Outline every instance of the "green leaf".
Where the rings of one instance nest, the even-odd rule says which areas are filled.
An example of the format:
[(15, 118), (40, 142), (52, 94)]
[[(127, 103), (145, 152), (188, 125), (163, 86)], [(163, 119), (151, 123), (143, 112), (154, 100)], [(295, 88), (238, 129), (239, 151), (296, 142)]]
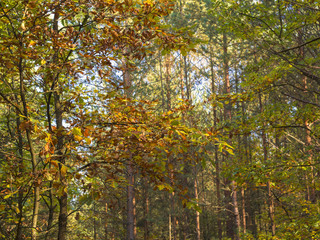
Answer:
[(76, 127), (72, 129), (72, 131), (73, 135), (78, 136), (82, 136), (82, 133), (80, 128)]
[(171, 123), (172, 126), (175, 126), (180, 124), (181, 123), (177, 120), (172, 120)]

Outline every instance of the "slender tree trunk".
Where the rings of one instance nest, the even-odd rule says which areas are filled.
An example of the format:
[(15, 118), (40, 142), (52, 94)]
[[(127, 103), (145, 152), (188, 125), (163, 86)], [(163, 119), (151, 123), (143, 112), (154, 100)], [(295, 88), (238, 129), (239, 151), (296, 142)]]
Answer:
[[(239, 239), (240, 227), (240, 219), (238, 205), (236, 186), (235, 180), (231, 180), (231, 196), (232, 200), (230, 204), (232, 205), (233, 209), (233, 213), (230, 214), (230, 218), (233, 219), (234, 224), (231, 225), (231, 220), (229, 224), (232, 226), (229, 226), (230, 232), (229, 230), (230, 236), (232, 232), (231, 229), (232, 227), (235, 231), (235, 239), (237, 240)], [(228, 51), (228, 47), (227, 36), (225, 32), (223, 35), (223, 44), (224, 62), (223, 66), (224, 70), (225, 90), (225, 94), (230, 94), (231, 90), (229, 75), (229, 66)], [(229, 103), (225, 105), (224, 113), (225, 115), (225, 119), (226, 121), (230, 121), (232, 120), (231, 109), (231, 104)], [(229, 145), (231, 142), (231, 135), (229, 138)]]
[[(245, 191), (243, 187), (242, 190), (242, 196), (243, 218), (243, 233), (246, 233), (247, 227), (247, 220), (246, 218), (247, 214), (246, 207), (246, 203), (248, 192), (249, 191)], [(248, 164), (249, 164), (250, 160), (249, 156), (248, 141), (248, 134), (246, 133), (244, 133), (243, 140), (244, 144), (244, 148), (245, 154), (244, 153), (245, 159), (245, 163)], [(242, 118), (242, 122), (244, 126), (246, 124), (245, 113), (245, 104), (246, 103), (242, 102), (241, 106)], [(250, 185), (249, 183), (246, 184)]]
[[(18, 138), (18, 149), (20, 160), (19, 158), (18, 166), (19, 176), (23, 176), (22, 175), (24, 171), (23, 156), (24, 158), (23, 151), (23, 138), (22, 133), (20, 127), (21, 121), (19, 112), (16, 109), (16, 123)], [(19, 212), (17, 215), (18, 220), (15, 240), (22, 240), (23, 206), (23, 198), (24, 196), (22, 187), (20, 187), (18, 191), (18, 206)], [(25, 96), (23, 70), (23, 60), (21, 57), (19, 60), (19, 73), (20, 99), (23, 105), (23, 111), (26, 119), (24, 119), (29, 121), (28, 117), (28, 113)], [(32, 239), (36, 239), (36, 229), (37, 219), (33, 219), (37, 217), (37, 208), (36, 204), (39, 200), (39, 195), (34, 194), (34, 204), (32, 220)], [(31, 142), (29, 142), (30, 138), (27, 136), (28, 140), (28, 144), (30, 149), (30, 153), (32, 158), (32, 173), (35, 174), (35, 167), (36, 162)], [(14, 95), (18, 107), (19, 103), (19, 99), (16, 92)], [(34, 187), (34, 192), (37, 193), (36, 186)], [(8, 130), (10, 123), (8, 118)], [(29, 128), (27, 134), (31, 134)], [(14, 85), (14, 80), (12, 82)]]
[(171, 214), (171, 210), (170, 210), (169, 214), (168, 227), (169, 225), (168, 230), (169, 236), (169, 240), (172, 240), (172, 225), (171, 221), (172, 219)]
[[(310, 202), (315, 203), (316, 201), (315, 177), (313, 163), (313, 158), (311, 149), (308, 149), (307, 151), (308, 158), (311, 170), (309, 174), (307, 172), (306, 174), (307, 196), (307, 200), (312, 201)], [(308, 148), (312, 145), (312, 141), (310, 133), (310, 128), (309, 130), (310, 125), (309, 121), (306, 119), (304, 120), (305, 132), (305, 139), (306, 147)], [(304, 30), (302, 29), (298, 31), (298, 45), (302, 45), (303, 43)], [(306, 94), (308, 91), (308, 85), (307, 76), (302, 79), (304, 90)], [(304, 60), (305, 56), (305, 46), (301, 47), (300, 46), (299, 53), (301, 60)], [(309, 184), (309, 177), (310, 175), (311, 181)], [(300, 14), (302, 12), (298, 11), (299, 15)], [(303, 107), (305, 107), (305, 104), (302, 104)]]
[(93, 240), (97, 240), (97, 230), (96, 217), (96, 213), (97, 215), (96, 210), (96, 203), (94, 199), (93, 204)]
[(190, 84), (188, 76), (188, 69), (187, 60), (187, 56), (185, 56), (183, 57), (184, 61), (184, 75), (186, 90), (188, 102), (189, 101), (193, 100), (191, 98), (191, 91)]
[[(260, 204), (255, 203), (259, 197), (257, 196), (259, 193), (259, 189), (255, 190), (251, 189), (252, 185), (253, 184), (247, 183), (249, 184), (249, 188), (247, 192), (246, 198), (247, 206), (248, 219), (247, 223), (248, 229), (252, 234), (255, 238), (257, 238), (258, 232), (258, 228), (256, 218), (256, 212), (260, 210)], [(252, 163), (252, 146), (250, 138), (250, 135), (246, 135), (245, 141), (246, 147), (246, 151), (248, 155), (247, 160), (248, 158), (248, 163)], [(243, 108), (243, 116), (245, 116), (244, 109), (244, 105)]]
[(144, 217), (144, 240), (149, 240), (149, 219), (148, 221), (149, 215), (149, 196), (147, 183), (144, 181), (144, 212), (143, 211)]
[(165, 62), (166, 72), (165, 76), (166, 90), (166, 107), (167, 111), (171, 110), (171, 93), (170, 80), (171, 70), (170, 72), (171, 66), (171, 62), (170, 55), (167, 55), (166, 58)]
[[(31, 136), (31, 130), (28, 126), (26, 129), (26, 133), (29, 150), (31, 156), (32, 168), (32, 173), (34, 177), (33, 182), (34, 188), (33, 186), (34, 192), (33, 212), (32, 215), (32, 235), (31, 233), (32, 240), (36, 240), (37, 236), (37, 225), (39, 208), (40, 200), (40, 185), (38, 177), (37, 166), (37, 162), (34, 148)], [(29, 117), (28, 108), (25, 96), (25, 88), (24, 84), (23, 67), (23, 60), (24, 59), (20, 58), (19, 63), (19, 79), (20, 95), (21, 101), (23, 105), (23, 111), (25, 119), (25, 121), (30, 121)]]
[[(221, 193), (220, 184), (220, 167), (218, 153), (218, 146), (214, 144), (215, 167), (216, 169), (216, 174), (215, 179), (216, 187), (217, 207), (217, 219), (218, 237), (220, 240), (222, 239), (222, 235), (221, 214), (221, 196), (220, 191)], [(211, 77), (211, 81), (212, 95), (216, 95), (216, 86), (215, 88), (216, 82), (215, 84), (214, 70), (213, 55), (212, 57), (213, 51), (211, 46), (210, 51), (210, 59)], [(217, 127), (217, 113), (216, 106), (214, 106), (213, 109), (213, 123), (215, 130)]]
[[(269, 179), (267, 182), (268, 206), (269, 214), (271, 229), (272, 236), (276, 235), (275, 234), (276, 226), (275, 228), (274, 215), (274, 202), (271, 190), (270, 181)], [(264, 161), (267, 162), (268, 158), (267, 139), (266, 134), (264, 130), (262, 130), (262, 141), (263, 147)], [(260, 93), (259, 92), (259, 97), (260, 113), (264, 112), (263, 111), (262, 98)], [(264, 126), (266, 125), (264, 124), (263, 124)]]
[(108, 204), (106, 201), (105, 206), (105, 213), (104, 228), (104, 239), (106, 240), (110, 239), (108, 237), (108, 221), (109, 223), (108, 218)]
[[(311, 169), (310, 173), (311, 183), (307, 182), (308, 196), (308, 200), (312, 202), (313, 203), (315, 203), (317, 199), (316, 198), (316, 194), (315, 177), (313, 164), (313, 160), (312, 151), (309, 149), (307, 151), (309, 163), (311, 165), (310, 168)], [(308, 149), (312, 145), (312, 141), (309, 127), (310, 125), (307, 119), (304, 123), (305, 127), (305, 138), (306, 146)], [(307, 179), (309, 178), (307, 174)], [(312, 187), (309, 187), (310, 186)]]
[[(170, 55), (167, 55), (165, 61), (166, 75), (165, 73), (166, 93), (166, 110), (169, 111), (171, 110), (171, 89), (170, 85), (171, 71), (171, 62)], [(175, 193), (173, 192), (171, 193), (170, 194), (170, 214), (171, 218), (170, 222), (171, 226), (169, 226), (169, 234), (173, 240), (176, 240), (176, 223), (175, 204)], [(173, 168), (170, 172), (171, 183), (173, 186), (174, 177)], [(171, 159), (168, 155), (168, 162), (169, 164), (173, 164)]]
[[(170, 209), (171, 221), (170, 221), (172, 226), (169, 226), (170, 229), (171, 227), (172, 233), (172, 239), (175, 240), (176, 240), (176, 221), (175, 204), (175, 193), (173, 192), (171, 193), (170, 194)], [(173, 178), (174, 178), (173, 174), (173, 170), (171, 170), (170, 176), (171, 180), (171, 184), (173, 184)]]
[[(59, 77), (59, 73), (56, 74), (52, 73), (48, 76), (52, 82), (52, 87), (54, 99), (54, 105), (56, 128), (56, 135), (57, 141), (55, 150), (56, 158), (59, 163), (59, 176), (60, 186), (62, 189), (62, 194), (58, 199), (60, 210), (59, 209), (58, 226), (58, 240), (65, 240), (67, 237), (67, 222), (68, 212), (67, 208), (68, 206), (67, 181), (65, 167), (65, 157), (63, 153), (64, 143), (63, 113), (63, 105), (61, 99), (60, 90), (61, 86), (60, 86), (58, 81)], [(60, 5), (55, 10), (53, 21), (53, 31), (57, 34), (59, 30), (58, 25), (60, 14)], [(55, 52), (53, 56), (52, 63), (57, 65), (58, 57), (58, 52), (59, 46), (54, 46)], [(50, 106), (50, 96), (47, 104)], [(51, 126), (50, 119), (48, 119), (49, 123), (49, 126)]]
[(133, 213), (134, 219), (133, 217), (134, 222), (133, 227), (134, 225), (134, 238), (136, 238), (137, 234), (136, 219), (137, 219), (136, 216), (137, 216), (136, 213), (136, 202), (135, 187), (135, 180), (136, 176), (134, 174), (133, 177), (133, 185), (134, 189), (133, 200)]
[[(23, 160), (23, 141), (22, 134), (20, 128), (21, 121), (20, 120), (19, 114), (20, 113), (16, 112), (17, 117), (16, 118), (16, 122), (18, 138), (18, 150), (20, 158), (19, 161), (19, 175), (22, 175), (24, 171)], [(17, 231), (15, 240), (22, 240), (22, 227), (23, 207), (23, 188), (21, 187), (18, 192), (18, 206), (19, 212), (17, 218), (18, 216), (19, 221), (17, 225)]]
[(159, 66), (160, 78), (161, 90), (161, 94), (162, 106), (163, 112), (164, 112), (166, 108), (165, 105), (166, 105), (165, 102), (166, 102), (165, 100), (164, 91), (164, 87), (162, 73), (162, 59), (161, 52), (159, 52)]
[(136, 233), (135, 226), (135, 209), (134, 211), (135, 205), (135, 199), (134, 194), (135, 196), (134, 181), (134, 176), (133, 165), (131, 161), (130, 161), (127, 168), (128, 179), (127, 196), (127, 240), (134, 240), (135, 238), (135, 231)]
[[(135, 216), (135, 197), (134, 176), (134, 168), (132, 160), (132, 156), (130, 156), (129, 160), (128, 158), (127, 175), (128, 184), (127, 191), (127, 240), (135, 240), (136, 235)], [(126, 62), (124, 63), (123, 78), (125, 90), (125, 94), (127, 98), (131, 97), (131, 77), (130, 70)]]
[[(195, 165), (195, 175), (194, 184), (195, 198), (197, 202), (198, 205), (199, 202), (198, 185), (197, 171), (197, 167)], [(200, 214), (197, 210), (196, 213), (196, 226), (197, 240), (201, 240), (200, 222)]]
[[(48, 215), (47, 231), (44, 238), (46, 240), (49, 238), (49, 234), (52, 227), (52, 225), (54, 218), (54, 210), (56, 206), (53, 205), (53, 198), (52, 187), (53, 182), (51, 181), (50, 180), (49, 187), (49, 201), (47, 208), (48, 206), (48, 211), (49, 211)], [(49, 166), (50, 169), (51, 165), (51, 163)]]
[(245, 235), (246, 231), (246, 210), (245, 205), (246, 207), (245, 200), (245, 192), (244, 188), (241, 189), (242, 201), (242, 220), (243, 232)]
[(61, 169), (65, 168), (64, 163), (65, 165), (65, 158), (63, 154), (64, 139), (63, 124), (62, 125), (63, 119), (63, 114), (61, 101), (59, 93), (55, 92), (54, 96), (55, 108), (55, 114), (57, 130), (57, 141), (56, 152), (58, 156), (57, 158), (59, 162), (60, 183), (62, 188), (62, 196), (58, 197), (60, 209), (59, 213), (58, 232), (58, 240), (65, 240), (67, 236), (67, 223), (68, 211), (67, 209), (68, 205), (67, 198), (68, 200), (67, 187), (67, 180), (65, 175), (66, 173)]
[[(181, 89), (182, 99), (184, 99), (184, 86), (185, 84), (186, 90), (186, 98), (189, 103), (192, 104), (191, 91), (191, 86), (189, 82), (188, 73), (187, 56), (183, 56), (183, 60), (184, 64), (183, 63), (184, 69), (184, 73), (182, 77), (181, 75), (181, 80), (184, 79), (184, 84), (182, 80), (181, 85)], [(197, 165), (195, 165), (194, 168), (194, 190), (195, 198), (198, 205), (199, 203), (199, 193), (198, 174)], [(189, 212), (185, 211), (185, 224), (183, 224), (183, 228), (181, 228), (180, 239), (182, 235), (185, 240), (187, 237), (188, 227), (185, 227), (185, 225), (188, 225), (188, 213)], [(197, 210), (196, 213), (196, 232), (197, 240), (200, 240), (201, 236), (200, 221), (200, 214)], [(184, 123), (186, 120), (189, 122), (190, 126), (194, 126), (194, 122), (192, 117), (191, 116), (186, 118), (185, 120), (185, 115), (183, 115), (183, 119)], [(187, 169), (186, 167), (185, 170), (186, 175), (188, 174)], [(191, 154), (194, 155), (193, 151)], [(192, 149), (189, 150), (192, 151)]]
[[(162, 108), (163, 112), (168, 111), (171, 109), (171, 100), (170, 79), (170, 55), (166, 56), (165, 63), (165, 84), (164, 86), (162, 75), (162, 61), (161, 56), (159, 51), (160, 59), (160, 78), (161, 86), (162, 104)], [(168, 234), (169, 240), (176, 239), (173, 237), (173, 233), (175, 230), (175, 228), (173, 228), (174, 221), (173, 220), (174, 217), (172, 213), (173, 213), (174, 207), (174, 193), (170, 193), (169, 199), (170, 203), (170, 207), (168, 219)], [(166, 90), (166, 96), (165, 98), (164, 90)], [(170, 172), (170, 177), (172, 177), (171, 174)]]
[(55, 108), (55, 114), (57, 130), (57, 138), (56, 153), (58, 156), (57, 158), (59, 162), (59, 168), (60, 182), (62, 189), (62, 195), (58, 198), (60, 209), (59, 213), (58, 234), (58, 240), (65, 240), (67, 236), (67, 223), (68, 211), (67, 209), (68, 205), (67, 198), (68, 200), (67, 187), (67, 180), (65, 171), (63, 170), (65, 163), (65, 158), (63, 152), (64, 143), (63, 120), (63, 114), (62, 105), (59, 93), (55, 92), (54, 96)]
[[(241, 191), (242, 209), (242, 232), (245, 233), (246, 233), (246, 218), (245, 199), (245, 192), (244, 187), (241, 187)], [(239, 163), (242, 163), (243, 161), (243, 157), (244, 155), (242, 149), (242, 144), (241, 137), (242, 136), (238, 135), (238, 154)], [(239, 81), (238, 75), (237, 64), (236, 62), (234, 70), (235, 78), (235, 82), (236, 94), (239, 94), (241, 91)], [(238, 113), (242, 112), (240, 106), (239, 101), (237, 101), (236, 106), (237, 111)], [(240, 213), (239, 216), (240, 218)]]
[[(180, 83), (181, 99), (183, 99), (184, 101), (185, 97), (185, 93), (184, 84), (185, 86), (184, 81), (186, 72), (184, 72), (183, 71), (184, 68), (184, 71), (186, 71), (185, 68), (186, 68), (185, 64), (182, 63), (184, 62), (183, 59), (182, 54), (180, 54)], [(183, 113), (183, 121), (185, 118), (185, 113)], [(182, 67), (183, 65), (183, 68)]]

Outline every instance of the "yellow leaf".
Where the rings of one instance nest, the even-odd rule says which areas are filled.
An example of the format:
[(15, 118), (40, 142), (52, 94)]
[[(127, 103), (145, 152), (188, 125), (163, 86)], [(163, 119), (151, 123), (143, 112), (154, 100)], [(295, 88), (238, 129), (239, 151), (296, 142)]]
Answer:
[(60, 171), (62, 176), (65, 176), (67, 172), (67, 168), (64, 164), (63, 166), (62, 164), (61, 169)]
[(73, 135), (80, 136), (82, 136), (82, 133), (80, 128), (76, 127), (72, 129), (72, 131)]
[(36, 42), (32, 40), (31, 40), (29, 44), (29, 48), (30, 47), (36, 44)]
[(91, 138), (85, 138), (85, 140), (88, 145), (91, 144)]
[(82, 137), (80, 136), (76, 136), (78, 135), (74, 136), (74, 139), (77, 141), (81, 141), (82, 139)]

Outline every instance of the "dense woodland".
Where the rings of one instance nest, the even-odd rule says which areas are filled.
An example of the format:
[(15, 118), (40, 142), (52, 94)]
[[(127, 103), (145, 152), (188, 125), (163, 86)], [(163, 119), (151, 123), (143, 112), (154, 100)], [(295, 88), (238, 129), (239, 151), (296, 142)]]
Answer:
[(320, 239), (320, 57), (320, 2), (315, 0), (87, 0), (0, 0), (0, 239), (116, 240), (153, 239), (179, 240), (248, 239)]

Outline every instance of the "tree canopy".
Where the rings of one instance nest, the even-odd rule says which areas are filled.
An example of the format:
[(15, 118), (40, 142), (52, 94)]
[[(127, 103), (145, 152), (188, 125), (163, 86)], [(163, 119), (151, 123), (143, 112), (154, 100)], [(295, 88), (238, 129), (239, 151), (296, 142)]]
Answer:
[(185, 239), (320, 239), (319, 202), (319, 151), (320, 147), (319, 106), (319, 2), (312, 0), (221, 1), (217, 0), (45, 0), (2, 0), (0, 6), (0, 239), (114, 239), (166, 239), (170, 240)]

